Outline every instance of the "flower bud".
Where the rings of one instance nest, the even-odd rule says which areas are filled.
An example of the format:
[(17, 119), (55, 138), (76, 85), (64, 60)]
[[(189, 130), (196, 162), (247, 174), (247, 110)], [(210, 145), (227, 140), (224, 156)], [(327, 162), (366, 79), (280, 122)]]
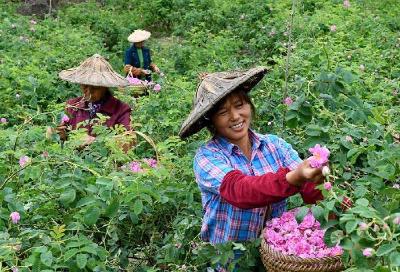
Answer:
[(374, 253), (375, 252), (374, 249), (370, 248), (365, 248), (363, 251), (363, 255), (367, 257), (371, 257)]
[(324, 189), (328, 190), (328, 191), (332, 189), (332, 184), (329, 182), (325, 182), (323, 186), (324, 186)]
[(330, 175), (330, 168), (328, 166), (324, 166), (322, 169), (322, 173), (324, 177), (325, 175), (325, 177)]

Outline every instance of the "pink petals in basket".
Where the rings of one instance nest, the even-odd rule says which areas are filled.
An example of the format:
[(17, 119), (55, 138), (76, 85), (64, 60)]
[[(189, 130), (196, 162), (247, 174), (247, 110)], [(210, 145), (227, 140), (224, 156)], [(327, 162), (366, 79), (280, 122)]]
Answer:
[(340, 255), (344, 252), (339, 245), (329, 248), (325, 244), (323, 239), (324, 239), (325, 230), (321, 230), (319, 222), (314, 217), (310, 211), (299, 225), (297, 222), (295, 216), (296, 210), (291, 210), (293, 211), (286, 212), (279, 218), (275, 218), (267, 223), (263, 236), (270, 247), (286, 255), (292, 255), (304, 258), (315, 258), (330, 257)]

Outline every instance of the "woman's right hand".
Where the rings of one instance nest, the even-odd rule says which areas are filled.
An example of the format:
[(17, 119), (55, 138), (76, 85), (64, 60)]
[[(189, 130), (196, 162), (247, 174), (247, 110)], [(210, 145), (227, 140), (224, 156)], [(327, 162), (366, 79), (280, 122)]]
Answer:
[(286, 174), (286, 178), (288, 182), (289, 183), (296, 186), (301, 186), (304, 182), (309, 181), (315, 182), (315, 183), (319, 184), (323, 183), (325, 178), (324, 177), (322, 173), (322, 167), (318, 168), (312, 168), (308, 160), (304, 160), (297, 168)]
[(64, 125), (60, 125), (58, 126), (57, 126), (56, 130), (59, 135), (61, 141), (66, 141), (67, 137), (67, 131), (66, 133), (67, 127)]

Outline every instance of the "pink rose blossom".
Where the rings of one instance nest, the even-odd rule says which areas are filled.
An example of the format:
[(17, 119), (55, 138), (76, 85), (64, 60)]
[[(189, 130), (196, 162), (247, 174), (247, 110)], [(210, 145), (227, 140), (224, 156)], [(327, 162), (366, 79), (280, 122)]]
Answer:
[(327, 163), (329, 158), (330, 152), (325, 146), (321, 147), (320, 144), (316, 144), (314, 147), (309, 149), (309, 152), (311, 152), (313, 156), (308, 159), (310, 163), (311, 167), (315, 168), (319, 168), (320, 167), (324, 164)]
[(24, 155), (26, 156), (21, 156), (19, 160), (19, 163), (21, 167), (25, 167), (26, 165), (30, 163), (31, 160), (28, 156)]
[(364, 222), (360, 222), (362, 223), (359, 223), (359, 229), (362, 231), (364, 231), (368, 229), (368, 225)]
[(142, 170), (141, 165), (139, 162), (134, 161), (129, 164), (129, 169), (133, 172), (138, 173), (143, 172), (143, 168)]
[(285, 105), (289, 106), (293, 104), (293, 101), (291, 97), (286, 97), (284, 100), (284, 104), (287, 104)]
[(0, 119), (0, 123), (7, 123), (7, 119), (3, 117), (3, 118)]
[(345, 8), (349, 8), (351, 5), (349, 0), (344, 0), (343, 3), (343, 7)]
[(17, 212), (12, 212), (10, 215), (10, 217), (13, 223), (16, 224), (20, 221), (20, 214)]
[(328, 191), (332, 189), (332, 184), (329, 182), (325, 182), (323, 186), (325, 190), (329, 190)]
[(374, 253), (374, 250), (371, 248), (365, 248), (363, 251), (363, 255), (367, 257), (371, 257)]
[(160, 84), (155, 84), (155, 87), (154, 85), (153, 89), (155, 92), (159, 92), (161, 89), (161, 88)]
[(332, 32), (336, 32), (337, 28), (336, 25), (331, 25), (330, 28), (331, 33)]
[(147, 158), (143, 159), (143, 160), (148, 166), (152, 168), (156, 168), (157, 166), (157, 160), (156, 160), (152, 158)]
[(64, 114), (61, 119), (61, 123), (63, 124), (67, 124), (70, 120), (68, 116)]
[(400, 225), (400, 216), (396, 216), (393, 220), (393, 224), (398, 225)]

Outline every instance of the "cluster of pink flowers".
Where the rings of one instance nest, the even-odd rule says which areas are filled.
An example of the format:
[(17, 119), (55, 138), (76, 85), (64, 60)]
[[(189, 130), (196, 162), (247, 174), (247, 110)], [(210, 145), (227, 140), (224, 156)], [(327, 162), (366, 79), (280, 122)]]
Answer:
[(325, 230), (320, 230), (320, 224), (314, 217), (311, 212), (308, 213), (300, 224), (298, 224), (295, 218), (296, 210), (291, 210), (293, 211), (286, 212), (279, 218), (275, 218), (268, 222), (264, 233), (264, 237), (268, 243), (270, 247), (286, 255), (292, 255), (304, 258), (318, 258), (341, 255), (343, 252), (342, 248), (338, 245), (330, 248), (325, 245), (324, 240), (324, 236)]
[(20, 214), (17, 212), (13, 212), (10, 214), (10, 218), (13, 223), (16, 224), (20, 221)]
[(3, 124), (7, 123), (7, 119), (3, 117), (1, 118), (0, 119), (0, 123), (4, 123)]
[(308, 159), (312, 168), (318, 168), (327, 163), (329, 159), (330, 151), (324, 146), (320, 147), (322, 146), (320, 144), (316, 144), (315, 146), (309, 149), (309, 152), (311, 152), (313, 156)]
[(349, 0), (344, 0), (343, 3), (343, 7), (346, 8), (350, 8), (351, 5)]
[[(138, 173), (144, 172), (144, 170), (142, 167), (142, 166), (141, 162), (137, 161), (133, 161), (123, 166), (122, 165), (122, 169), (128, 169), (133, 172)], [(143, 159), (143, 161), (148, 167), (152, 168), (156, 168), (158, 165), (157, 160), (156, 160), (152, 158), (147, 158)]]
[(134, 77), (128, 76), (127, 79), (130, 84), (135, 86), (139, 86), (152, 87), (152, 88), (155, 92), (159, 92), (161, 89), (161, 85), (159, 84), (154, 84), (154, 86), (153, 87), (153, 83), (146, 80), (143, 81), (139, 79)]

